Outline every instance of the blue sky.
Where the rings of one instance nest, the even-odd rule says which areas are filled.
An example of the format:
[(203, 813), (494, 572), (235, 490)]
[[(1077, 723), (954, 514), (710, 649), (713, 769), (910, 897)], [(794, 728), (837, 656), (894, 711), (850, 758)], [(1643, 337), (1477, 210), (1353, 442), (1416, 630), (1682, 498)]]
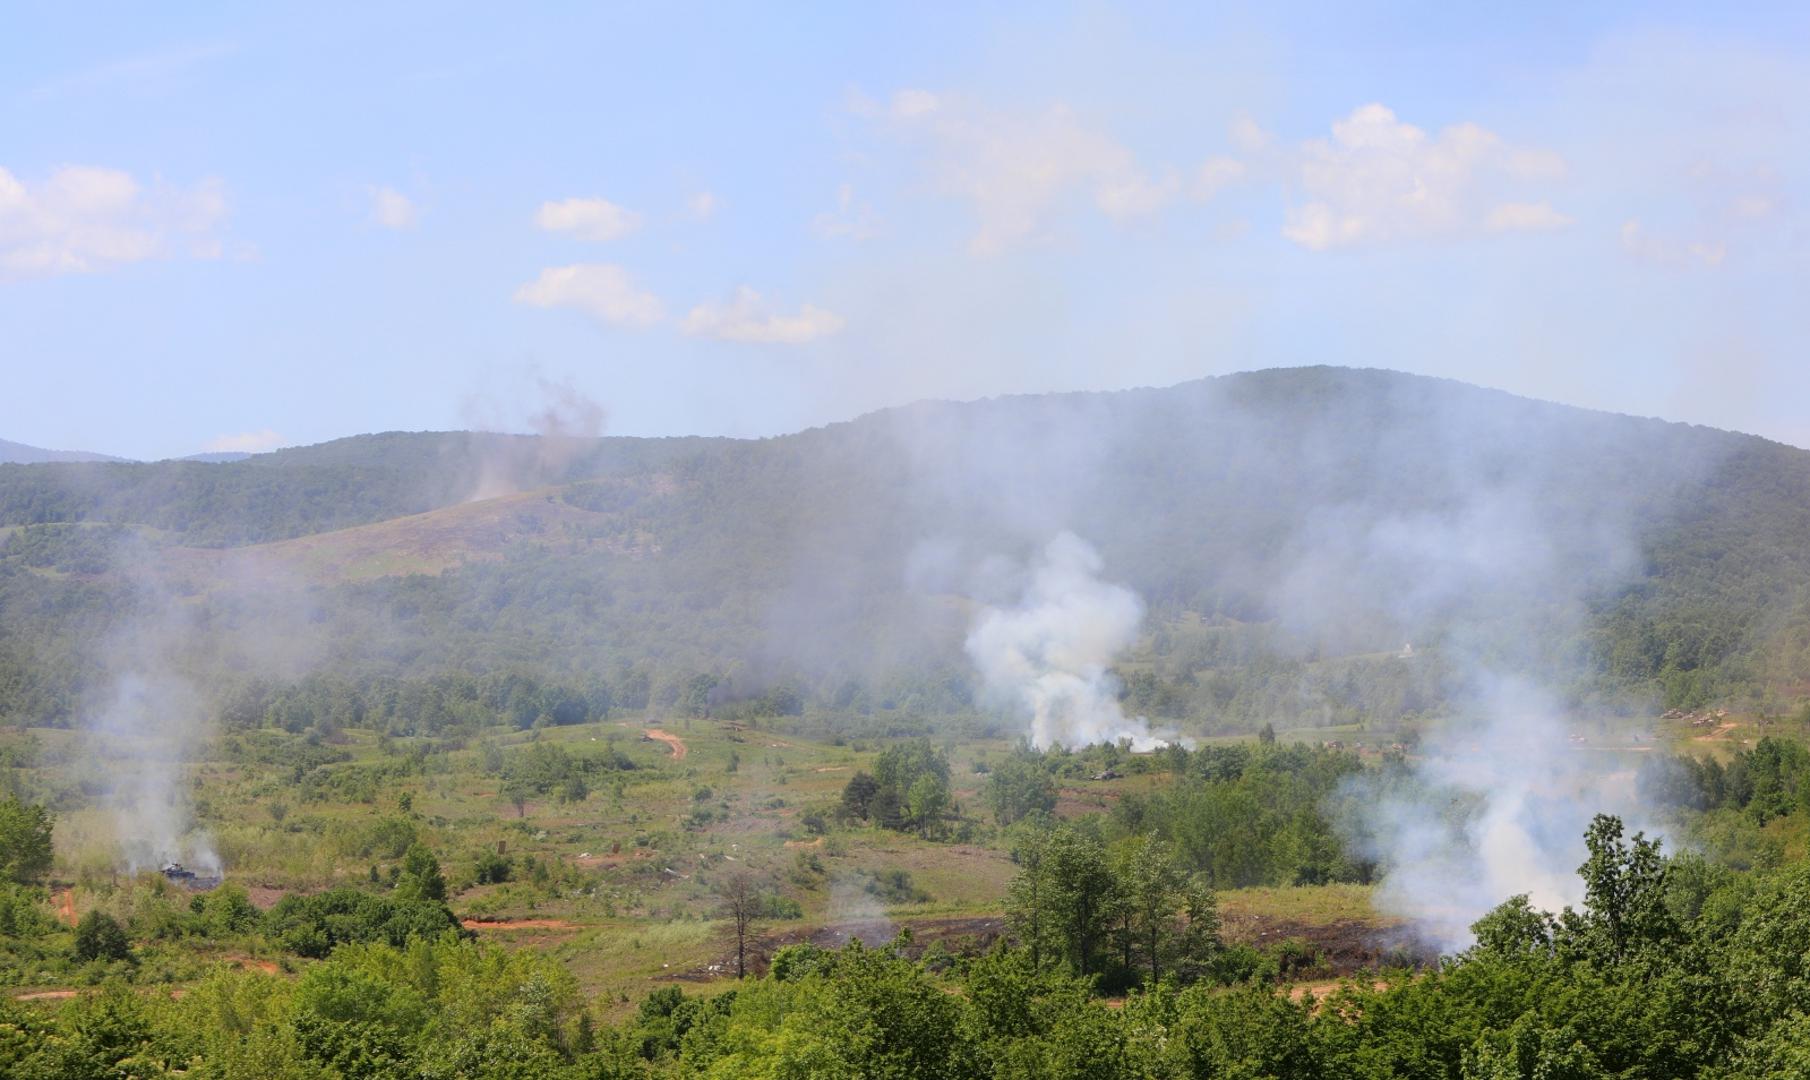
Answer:
[(143, 457), (313, 442), (361, 431), (482, 426), (524, 430), (548, 402), (594, 401), (610, 434), (776, 434), (919, 398), (1167, 384), (1203, 375), (1301, 362), (1377, 366), (1448, 376), (1576, 404), (1732, 427), (1810, 446), (1810, 226), (1810, 17), (1792, 7), (1378, 5), (1222, 7), (748, 5), (449, 9), (443, 5), (26, 5), (9, 8), (0, 71), (0, 438)]

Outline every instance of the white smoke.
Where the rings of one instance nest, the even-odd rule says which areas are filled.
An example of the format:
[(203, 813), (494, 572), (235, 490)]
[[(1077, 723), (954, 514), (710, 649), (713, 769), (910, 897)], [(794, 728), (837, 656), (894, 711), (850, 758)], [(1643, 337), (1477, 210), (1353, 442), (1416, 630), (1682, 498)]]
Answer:
[(1536, 908), (1555, 912), (1583, 901), (1583, 884), (1576, 871), (1587, 855), (1582, 835), (1596, 812), (1614, 813), (1643, 828), (1629, 770), (1604, 771), (1605, 757), (1572, 743), (1563, 704), (1533, 682), (1518, 678), (1499, 678), (1480, 688), (1474, 721), (1444, 727), (1425, 743), (1407, 788), (1366, 774), (1346, 793), (1354, 799), (1344, 823), (1355, 834), (1358, 849), (1384, 862), (1386, 874), (1374, 898), (1378, 907), (1409, 920), (1417, 935), (1447, 952), (1472, 944), (1471, 924), (1512, 895), (1525, 894)]
[[(476, 396), (467, 399), (464, 409), (467, 422), (480, 433), (471, 440), (476, 457), (476, 474), (473, 488), (464, 501), (471, 502), (504, 496), (566, 481), (569, 467), (594, 448), (606, 424), (607, 412), (603, 406), (580, 390), (571, 379), (554, 380), (534, 375), (532, 400), (525, 405), (518, 399), (513, 405), (526, 411), (518, 420), (509, 415), (512, 406)], [(505, 434), (525, 427), (533, 438)]]
[(205, 876), (219, 877), (222, 865), (210, 834), (196, 825), (187, 786), (183, 783), (187, 762), (205, 733), (205, 711), (200, 697), (186, 680), (170, 673), (131, 670), (116, 678), (110, 700), (91, 717), (88, 728), (96, 738), (111, 781), (109, 804), (121, 861), (131, 874), (176, 861)]
[(1076, 746), (1129, 739), (1136, 750), (1154, 749), (1166, 741), (1153, 734), (1144, 720), (1126, 717), (1117, 699), (1118, 683), (1108, 669), (1115, 658), (1134, 642), (1143, 617), (1143, 603), (1129, 588), (1099, 580), (1103, 560), (1089, 544), (1066, 530), (1049, 542), (1035, 565), (1018, 606), (983, 608), (966, 638), (965, 649), (981, 674), (988, 694), (1030, 713), (1032, 744), (1040, 748), (1058, 744)]

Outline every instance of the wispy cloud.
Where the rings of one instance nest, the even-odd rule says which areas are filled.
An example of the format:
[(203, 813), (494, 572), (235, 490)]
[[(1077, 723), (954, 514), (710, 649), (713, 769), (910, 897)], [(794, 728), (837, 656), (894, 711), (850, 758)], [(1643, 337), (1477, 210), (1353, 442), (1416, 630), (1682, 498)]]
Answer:
[(1694, 266), (1712, 269), (1721, 266), (1727, 254), (1727, 246), (1723, 241), (1707, 239), (1682, 240), (1653, 233), (1638, 219), (1628, 219), (1621, 227), (1619, 235), (1623, 251), (1637, 260), (1663, 266)]
[(687, 212), (693, 218), (700, 221), (708, 220), (716, 215), (722, 207), (722, 200), (711, 191), (701, 190), (691, 195), (686, 202)]
[(222, 249), (216, 231), (228, 212), (223, 185), (211, 179), (186, 190), (157, 183), (148, 191), (127, 172), (108, 168), (72, 165), (58, 168), (36, 184), (28, 184), (0, 166), (0, 280), (95, 272), (136, 262), (179, 254), (203, 258), (219, 257)]
[(838, 188), (835, 208), (816, 215), (812, 221), (812, 230), (822, 237), (858, 241), (864, 241), (878, 235), (878, 224), (872, 207), (868, 202), (856, 200), (852, 185), (844, 183)]
[(636, 230), (641, 224), (641, 216), (601, 197), (575, 198), (545, 202), (537, 210), (535, 221), (541, 229), (554, 232), (567, 232), (587, 241), (604, 242), (615, 240)]
[(77, 94), (117, 89), (144, 92), (161, 87), (204, 63), (231, 55), (238, 51), (238, 44), (229, 42), (202, 42), (118, 59), (86, 67), (36, 85), (27, 92), (27, 97), (41, 101)]
[(513, 297), (517, 303), (545, 309), (568, 308), (580, 311), (605, 324), (639, 327), (655, 324), (664, 319), (664, 306), (657, 296), (636, 286), (625, 268), (611, 264), (575, 264), (542, 270), (537, 279), (518, 288)]
[(1153, 174), (1141, 167), (1128, 149), (1060, 103), (1032, 113), (993, 109), (967, 98), (909, 88), (895, 93), (885, 107), (859, 98), (854, 105), (858, 113), (887, 123), (907, 136), (926, 140), (934, 182), (943, 193), (969, 202), (978, 226), (969, 246), (975, 254), (992, 255), (1040, 234), (1056, 207), (1074, 192), (1087, 195), (1101, 212), (1114, 219), (1141, 217), (1159, 211), (1181, 192), (1181, 178), (1169, 171)]
[(260, 453), (275, 449), (285, 444), (286, 440), (274, 430), (264, 429), (234, 434), (222, 434), (208, 441), (204, 448), (205, 452), (225, 452)]
[(406, 230), (415, 228), (419, 220), (419, 211), (412, 200), (397, 190), (386, 186), (369, 188), (371, 220), (379, 226), (394, 230)]
[(746, 343), (801, 345), (838, 333), (844, 326), (843, 320), (831, 312), (807, 303), (796, 314), (786, 315), (770, 310), (761, 295), (751, 287), (741, 286), (729, 302), (722, 304), (702, 304), (693, 308), (682, 324), (682, 331), (689, 335)]

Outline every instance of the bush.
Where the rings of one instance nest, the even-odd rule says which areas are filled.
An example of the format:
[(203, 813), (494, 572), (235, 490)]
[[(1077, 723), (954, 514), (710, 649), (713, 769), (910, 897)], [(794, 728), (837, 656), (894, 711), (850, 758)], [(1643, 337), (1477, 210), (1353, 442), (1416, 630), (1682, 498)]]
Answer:
[(0, 936), (17, 937), (35, 937), (49, 931), (54, 923), (42, 906), (43, 894), (37, 890), (10, 884), (0, 883)]
[(770, 967), (770, 974), (773, 979), (780, 982), (795, 981), (827, 968), (834, 961), (834, 954), (810, 943), (806, 942), (781, 947), (773, 956)]
[(434, 938), (449, 932), (464, 933), (449, 908), (440, 901), (401, 899), (343, 887), (310, 896), (292, 895), (284, 897), (267, 916), (268, 931), (282, 948), (306, 957), (322, 958), (340, 944), (381, 942), (400, 947), (413, 938)]
[(100, 911), (90, 911), (79, 921), (74, 938), (74, 953), (77, 959), (84, 962), (99, 960), (130, 960), (132, 956), (130, 943), (122, 927), (112, 916)]
[(262, 921), (262, 914), (250, 901), (244, 888), (236, 884), (221, 885), (209, 893), (197, 896), (195, 908), (201, 916), (207, 933), (213, 938), (245, 933), (257, 929)]
[(496, 852), (487, 850), (477, 857), (474, 872), (475, 881), (479, 884), (500, 884), (509, 881), (513, 875), (514, 865), (513, 860)]
[(930, 895), (914, 885), (909, 871), (901, 868), (893, 868), (877, 872), (863, 872), (867, 879), (863, 886), (865, 892), (888, 903), (900, 904), (928, 902)]
[(26, 803), (14, 796), (0, 801), (0, 877), (24, 884), (37, 881), (48, 872), (52, 858), (52, 818), (42, 806)]

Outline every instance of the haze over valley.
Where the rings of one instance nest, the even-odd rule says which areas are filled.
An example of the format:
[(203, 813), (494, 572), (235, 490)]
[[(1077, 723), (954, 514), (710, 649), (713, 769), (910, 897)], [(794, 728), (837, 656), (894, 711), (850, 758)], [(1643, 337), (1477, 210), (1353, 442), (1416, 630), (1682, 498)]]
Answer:
[(544, 9), (479, 15), (419, 8), (23, 13), (0, 45), (0, 699), (0, 1076), (28, 1078), (1242, 1078), (1278, 1080), (1756, 1080), (1810, 1075), (1810, 430), (1804, 420), (1807, 20), (1791, 11), (1208, 9), (1144, 3), (1111, 9)]

